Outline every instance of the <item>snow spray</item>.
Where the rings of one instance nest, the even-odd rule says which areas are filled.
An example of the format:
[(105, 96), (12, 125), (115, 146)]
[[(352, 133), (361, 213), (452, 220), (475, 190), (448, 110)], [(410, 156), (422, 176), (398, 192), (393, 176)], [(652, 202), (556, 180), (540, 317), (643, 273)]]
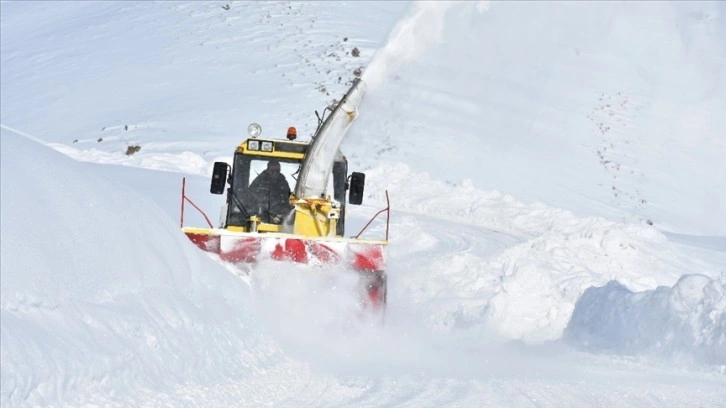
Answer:
[[(430, 46), (441, 42), (444, 25), (445, 15), (449, 8), (456, 3), (452, 1), (430, 2), (422, 1), (413, 4), (407, 15), (395, 25), (384, 46), (376, 52), (364, 73), (363, 79), (368, 85), (368, 90), (373, 90), (384, 81), (386, 75), (397, 70), (403, 64), (414, 59)], [(477, 4), (477, 11), (482, 12), (488, 10), (489, 1), (483, 1)]]

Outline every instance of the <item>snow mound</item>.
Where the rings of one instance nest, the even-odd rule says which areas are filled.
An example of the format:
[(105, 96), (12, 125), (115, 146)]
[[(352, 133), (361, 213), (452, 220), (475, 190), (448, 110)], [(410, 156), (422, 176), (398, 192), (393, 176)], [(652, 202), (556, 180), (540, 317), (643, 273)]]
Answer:
[[(158, 206), (128, 187), (102, 176), (97, 164), (82, 163), (2, 129), (2, 217), (0, 311), (1, 406), (23, 403), (33, 406), (49, 406), (59, 399), (67, 401), (88, 401), (88, 392), (107, 396), (109, 390), (165, 389), (173, 384), (194, 381), (203, 384), (243, 375), (256, 365), (256, 346), (269, 348), (258, 333), (250, 329), (251, 322), (249, 286), (196, 249)], [(184, 358), (203, 351), (205, 358)], [(225, 367), (221, 370), (209, 370), (212, 366)], [(210, 348), (209, 337), (217, 340)]]
[(588, 288), (577, 302), (571, 319), (564, 333), (564, 341), (588, 351), (631, 355), (644, 354), (658, 355), (671, 358), (686, 358), (709, 364), (726, 365), (726, 282), (699, 274), (683, 275), (673, 287), (661, 286), (652, 291), (634, 292), (614, 280), (604, 286)]
[[(391, 201), (396, 213), (392, 219), (389, 269), (396, 272), (390, 280), (391, 293), (409, 293), (431, 328), (446, 331), (486, 326), (504, 337), (534, 343), (559, 339), (568, 323), (576, 302), (587, 288), (604, 285), (615, 279), (634, 290), (651, 290), (661, 286), (672, 286), (686, 272), (718, 276), (719, 266), (700, 261), (689, 254), (691, 249), (673, 245), (661, 232), (646, 224), (619, 223), (596, 217), (579, 217), (571, 212), (537, 203), (526, 204), (500, 192), (477, 189), (468, 179), (456, 184), (436, 180), (425, 173), (414, 172), (408, 165), (389, 163), (366, 171), (369, 182), (382, 188), (369, 194), (367, 203), (380, 206), (385, 202), (381, 190), (392, 190)], [(426, 214), (425, 218), (418, 217), (415, 225), (408, 217), (414, 214)], [(416, 261), (399, 262), (404, 257)]]

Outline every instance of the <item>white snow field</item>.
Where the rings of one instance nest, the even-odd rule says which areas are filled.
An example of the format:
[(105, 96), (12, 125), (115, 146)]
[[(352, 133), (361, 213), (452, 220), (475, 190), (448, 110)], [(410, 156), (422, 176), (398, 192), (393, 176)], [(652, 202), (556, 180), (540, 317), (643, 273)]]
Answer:
[[(726, 395), (726, 109), (726, 2), (34, 2), (4, 1), (0, 3), (0, 402), (3, 407), (260, 407), (633, 407), (723, 407)], [(251, 121), (262, 124), (263, 134), (283, 136), (290, 125), (306, 140), (316, 128), (315, 113), (342, 96), (357, 75), (369, 84), (359, 117), (342, 144), (354, 170), (367, 173), (365, 205), (349, 210), (348, 233), (357, 232), (390, 198), (392, 207), (387, 265), (389, 288), (385, 323), (380, 326), (355, 310), (350, 271), (264, 261), (245, 274), (198, 250), (179, 229), (180, 187), (185, 176), (189, 196), (215, 221), (223, 199), (208, 193), (212, 162), (230, 159)], [(204, 226), (204, 218), (188, 209), (185, 225)], [(382, 235), (387, 225), (379, 220), (370, 233)]]

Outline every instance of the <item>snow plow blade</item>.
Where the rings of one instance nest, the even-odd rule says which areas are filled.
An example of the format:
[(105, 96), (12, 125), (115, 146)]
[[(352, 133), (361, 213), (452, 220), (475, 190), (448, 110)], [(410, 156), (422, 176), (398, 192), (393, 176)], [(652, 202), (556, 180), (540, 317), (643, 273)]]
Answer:
[(217, 254), (222, 261), (237, 265), (253, 264), (264, 259), (268, 259), (318, 265), (340, 265), (357, 272), (365, 289), (365, 296), (361, 299), (364, 306), (376, 309), (385, 307), (387, 285), (384, 267), (384, 252), (387, 242), (381, 241), (342, 238), (330, 239), (301, 238), (287, 234), (276, 234), (272, 233), (258, 234), (230, 231), (223, 229), (183, 228), (183, 231), (192, 242), (204, 251)]

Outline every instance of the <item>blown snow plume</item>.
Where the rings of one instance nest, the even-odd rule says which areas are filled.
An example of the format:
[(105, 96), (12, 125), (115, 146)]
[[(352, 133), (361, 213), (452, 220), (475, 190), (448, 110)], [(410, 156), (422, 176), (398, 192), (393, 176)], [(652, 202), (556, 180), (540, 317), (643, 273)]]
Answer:
[(575, 309), (563, 337), (569, 343), (589, 351), (632, 355), (643, 354), (659, 355), (670, 358), (677, 357), (688, 357), (707, 364), (726, 365), (726, 286), (723, 277), (720, 281), (698, 274), (683, 276), (672, 288), (663, 286), (654, 290), (635, 293), (614, 280), (602, 287), (590, 287), (576, 303)]
[[(454, 2), (444, 1), (436, 2), (418, 2), (413, 5), (408, 15), (399, 22), (393, 29), (385, 45), (375, 54), (365, 72), (363, 78), (369, 85), (371, 91), (384, 82), (384, 78), (403, 64), (412, 60), (432, 44), (441, 43), (445, 14)], [(477, 10), (482, 11), (488, 8), (488, 2), (481, 2)]]

